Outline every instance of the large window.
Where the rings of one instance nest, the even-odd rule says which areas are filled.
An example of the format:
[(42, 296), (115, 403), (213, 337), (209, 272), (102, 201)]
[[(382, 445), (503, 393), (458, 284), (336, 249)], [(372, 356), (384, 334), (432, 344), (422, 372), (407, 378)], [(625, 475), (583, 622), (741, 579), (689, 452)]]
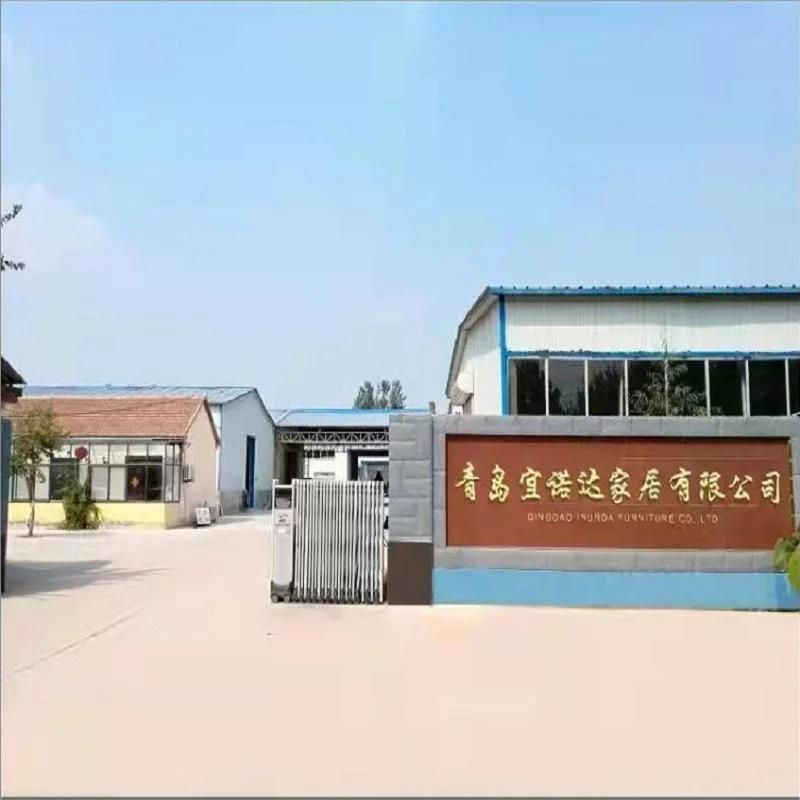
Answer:
[(744, 375), (745, 370), (743, 361), (729, 360), (709, 360), (710, 401), (711, 414), (715, 416), (743, 416), (746, 401)]
[(515, 359), (510, 362), (510, 410), (512, 414), (529, 415), (544, 415), (546, 411), (545, 388), (545, 359)]
[(552, 358), (512, 358), (509, 363), (509, 405), (512, 414), (550, 415), (649, 416), (783, 416), (800, 413), (800, 358), (745, 359), (655, 358), (605, 359)]
[(705, 370), (705, 360), (676, 359), (670, 359), (668, 363), (667, 376), (667, 395), (668, 401), (667, 414), (671, 416), (703, 416), (707, 414)]
[(662, 416), (666, 414), (665, 372), (665, 365), (663, 360), (632, 360), (628, 361), (629, 401), (629, 414), (633, 416)]
[[(150, 442), (149, 441), (68, 443), (54, 453), (50, 462), (42, 466), (43, 481), (37, 482), (35, 489), (36, 500), (61, 500), (65, 488), (69, 481), (89, 482), (93, 500), (100, 502), (179, 502), (182, 478), (181, 444), (176, 442)], [(28, 494), (24, 479), (15, 475), (12, 497), (16, 500), (28, 500)]]
[(586, 410), (585, 403), (585, 376), (583, 360), (570, 360), (550, 359), (548, 364), (549, 370), (549, 415), (584, 415)]
[(787, 414), (786, 360), (750, 360), (749, 368), (750, 415), (755, 416), (781, 416)]
[(600, 416), (617, 416), (625, 414), (624, 361), (588, 360), (588, 380), (589, 414)]

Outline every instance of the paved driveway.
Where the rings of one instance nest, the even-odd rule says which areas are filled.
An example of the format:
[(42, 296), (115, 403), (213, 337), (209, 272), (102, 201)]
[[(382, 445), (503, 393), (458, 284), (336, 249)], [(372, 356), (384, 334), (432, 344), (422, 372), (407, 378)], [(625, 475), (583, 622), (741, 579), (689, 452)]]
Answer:
[(268, 539), (266, 517), (251, 517), (203, 531), (116, 531), (82, 535), (55, 533), (27, 540), (14, 531), (9, 542), (9, 596), (2, 601), (2, 794), (421, 794), (799, 794), (800, 785), (800, 614), (659, 612), (507, 608), (405, 608), (269, 605), (267, 594)]

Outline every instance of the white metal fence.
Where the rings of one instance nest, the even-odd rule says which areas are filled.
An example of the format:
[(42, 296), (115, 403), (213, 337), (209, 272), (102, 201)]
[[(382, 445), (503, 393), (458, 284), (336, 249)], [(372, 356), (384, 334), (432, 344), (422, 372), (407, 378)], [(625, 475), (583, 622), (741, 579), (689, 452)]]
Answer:
[(309, 602), (382, 603), (384, 595), (384, 485), (379, 481), (293, 480), (292, 495), (294, 538), (292, 600)]

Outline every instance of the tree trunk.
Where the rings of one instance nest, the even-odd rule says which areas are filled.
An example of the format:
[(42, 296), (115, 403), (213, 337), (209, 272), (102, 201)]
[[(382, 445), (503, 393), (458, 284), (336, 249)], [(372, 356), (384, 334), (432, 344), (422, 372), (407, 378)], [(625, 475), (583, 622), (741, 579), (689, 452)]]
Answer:
[(31, 481), (27, 481), (30, 505), (30, 513), (28, 521), (28, 536), (34, 536), (35, 508), (35, 481)]

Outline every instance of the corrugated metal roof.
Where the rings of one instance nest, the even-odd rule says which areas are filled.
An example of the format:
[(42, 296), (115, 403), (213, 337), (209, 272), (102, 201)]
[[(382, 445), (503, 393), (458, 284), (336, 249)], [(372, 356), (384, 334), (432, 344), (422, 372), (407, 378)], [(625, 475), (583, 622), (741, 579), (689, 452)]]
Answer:
[(105, 385), (101, 386), (24, 386), (23, 397), (128, 397), (132, 396), (173, 397), (204, 396), (211, 405), (228, 403), (254, 390), (254, 387), (242, 386), (173, 386), (151, 385)]
[(737, 285), (731, 286), (688, 286), (580, 286), (576, 287), (562, 286), (538, 287), (527, 286), (521, 287), (492, 286), (487, 288), (494, 295), (521, 296), (653, 296), (665, 295), (694, 296), (735, 295), (758, 296), (800, 296), (800, 285), (774, 285), (752, 286)]
[(459, 324), (451, 355), (445, 392), (448, 397), (455, 377), (455, 367), (460, 358), (466, 330), (472, 327), (501, 296), (567, 297), (642, 297), (646, 296), (721, 297), (800, 297), (800, 285), (774, 285), (766, 284), (761, 286), (750, 285), (712, 286), (546, 286), (487, 286), (478, 297)]
[(353, 428), (388, 428), (390, 415), (398, 414), (417, 414), (428, 413), (427, 409), (364, 409), (342, 408), (324, 408), (316, 409), (302, 408), (300, 409), (270, 409), (269, 412), (278, 428), (309, 428), (330, 429)]

